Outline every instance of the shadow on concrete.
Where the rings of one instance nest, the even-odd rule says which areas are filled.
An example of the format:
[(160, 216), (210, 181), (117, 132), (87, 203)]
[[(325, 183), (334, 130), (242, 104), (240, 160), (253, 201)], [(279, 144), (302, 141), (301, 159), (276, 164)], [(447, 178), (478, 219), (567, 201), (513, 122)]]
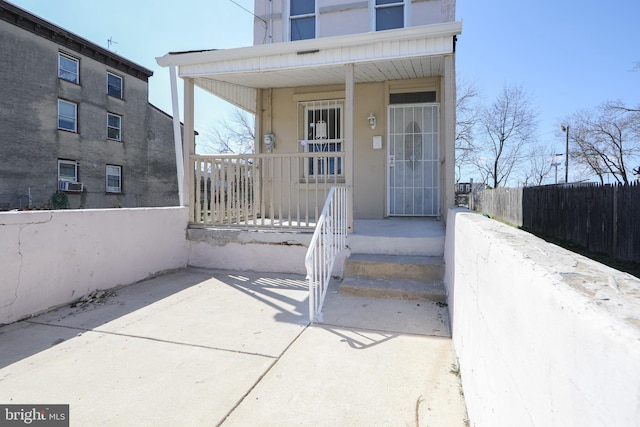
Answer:
[[(108, 323), (171, 297), (176, 296), (176, 304), (181, 304), (180, 293), (194, 287), (211, 286), (205, 282), (212, 279), (239, 291), (276, 310), (275, 321), (304, 325), (308, 325), (308, 297), (295, 299), (291, 292), (308, 290), (302, 276), (272, 273), (235, 272), (197, 268), (187, 268), (181, 270), (170, 272), (126, 286), (109, 289), (106, 296), (97, 302), (93, 302), (80, 306), (66, 305), (32, 318), (11, 324), (0, 326), (0, 369), (90, 331), (97, 329)], [(175, 322), (180, 322), (180, 318), (175, 318)]]
[[(301, 276), (281, 273), (259, 273), (259, 278), (252, 278), (245, 273), (235, 274), (223, 274), (215, 277), (239, 291), (277, 310), (274, 319), (279, 322), (293, 323), (303, 325), (309, 324), (308, 295), (302, 301), (282, 293), (287, 291), (308, 292), (308, 284)], [(256, 272), (250, 275), (255, 276)]]
[(358, 350), (364, 350), (384, 343), (398, 337), (401, 334), (395, 333), (390, 333), (375, 331), (361, 331), (354, 329), (348, 329), (333, 327), (326, 325), (318, 325), (327, 331), (332, 333), (341, 338), (341, 342), (345, 342), (352, 348)]

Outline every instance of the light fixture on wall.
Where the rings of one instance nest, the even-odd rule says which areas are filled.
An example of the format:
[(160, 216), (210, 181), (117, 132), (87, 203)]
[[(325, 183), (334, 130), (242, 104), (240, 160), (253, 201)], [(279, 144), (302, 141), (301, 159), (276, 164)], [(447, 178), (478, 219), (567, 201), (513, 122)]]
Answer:
[(370, 129), (375, 129), (376, 125), (376, 118), (374, 114), (372, 113), (370, 113), (368, 117), (369, 125), (372, 128)]

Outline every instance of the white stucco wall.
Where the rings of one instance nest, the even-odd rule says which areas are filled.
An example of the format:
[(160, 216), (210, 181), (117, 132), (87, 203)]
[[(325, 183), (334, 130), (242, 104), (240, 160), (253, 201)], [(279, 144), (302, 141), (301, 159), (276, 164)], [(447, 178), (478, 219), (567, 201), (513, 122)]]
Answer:
[(458, 355), (465, 398), (472, 426), (637, 426), (640, 419), (640, 280), (543, 241), (527, 233), (473, 213), (451, 210), (447, 227), (446, 254), (446, 278), (454, 344)]
[(97, 289), (106, 289), (135, 282), (162, 271), (185, 267), (188, 261), (188, 246), (186, 238), (187, 209), (180, 207), (157, 208), (7, 212), (0, 213), (0, 324), (13, 322), (36, 313), (70, 302)]

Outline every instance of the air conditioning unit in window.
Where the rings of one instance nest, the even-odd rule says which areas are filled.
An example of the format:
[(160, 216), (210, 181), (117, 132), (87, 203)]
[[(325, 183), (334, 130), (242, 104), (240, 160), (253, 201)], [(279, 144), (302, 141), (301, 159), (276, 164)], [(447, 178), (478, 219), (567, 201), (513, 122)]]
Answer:
[(83, 183), (77, 182), (63, 181), (59, 181), (58, 186), (58, 190), (62, 191), (75, 192), (82, 192), (83, 190)]

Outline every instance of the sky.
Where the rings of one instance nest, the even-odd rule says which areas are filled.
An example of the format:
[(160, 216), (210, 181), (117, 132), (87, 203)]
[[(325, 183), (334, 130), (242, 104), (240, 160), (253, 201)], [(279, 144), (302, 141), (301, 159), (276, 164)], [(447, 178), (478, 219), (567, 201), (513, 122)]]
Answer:
[[(482, 94), (481, 102), (490, 104), (505, 85), (519, 85), (530, 94), (538, 114), (538, 139), (555, 148), (555, 153), (565, 153), (565, 135), (559, 128), (566, 118), (583, 109), (592, 109), (609, 100), (620, 100), (632, 106), (640, 105), (640, 65), (634, 72), (634, 67), (640, 63), (640, 0), (582, 1), (539, 0), (532, 2), (501, 0), (485, 2), (474, 0), (457, 0), (457, 19), (462, 21), (463, 30), (458, 39), (456, 55), (457, 78), (474, 84)], [(572, 169), (570, 164), (568, 180), (572, 180)], [(558, 174), (564, 177), (564, 164)]]
[[(456, 20), (462, 21), (463, 32), (458, 38), (456, 54), (457, 79), (474, 84), (480, 92), (480, 101), (487, 104), (492, 102), (505, 85), (519, 85), (530, 94), (539, 119), (538, 138), (563, 153), (565, 136), (560, 129), (560, 124), (572, 114), (582, 109), (594, 108), (608, 100), (620, 100), (631, 105), (640, 105), (640, 68), (633, 70), (640, 62), (640, 0), (580, 1), (538, 0), (534, 2), (458, 0), (456, 6)], [(172, 115), (168, 69), (157, 66), (155, 58), (172, 51), (231, 48), (249, 46), (253, 43), (253, 16), (243, 8), (253, 11), (254, 0), (111, 0), (107, 2), (92, 0), (9, 0), (15, 5), (105, 48), (109, 39), (114, 41), (110, 50), (153, 71), (149, 86), (149, 102)], [(203, 135), (217, 122), (231, 116), (232, 106), (196, 90), (195, 128)]]

